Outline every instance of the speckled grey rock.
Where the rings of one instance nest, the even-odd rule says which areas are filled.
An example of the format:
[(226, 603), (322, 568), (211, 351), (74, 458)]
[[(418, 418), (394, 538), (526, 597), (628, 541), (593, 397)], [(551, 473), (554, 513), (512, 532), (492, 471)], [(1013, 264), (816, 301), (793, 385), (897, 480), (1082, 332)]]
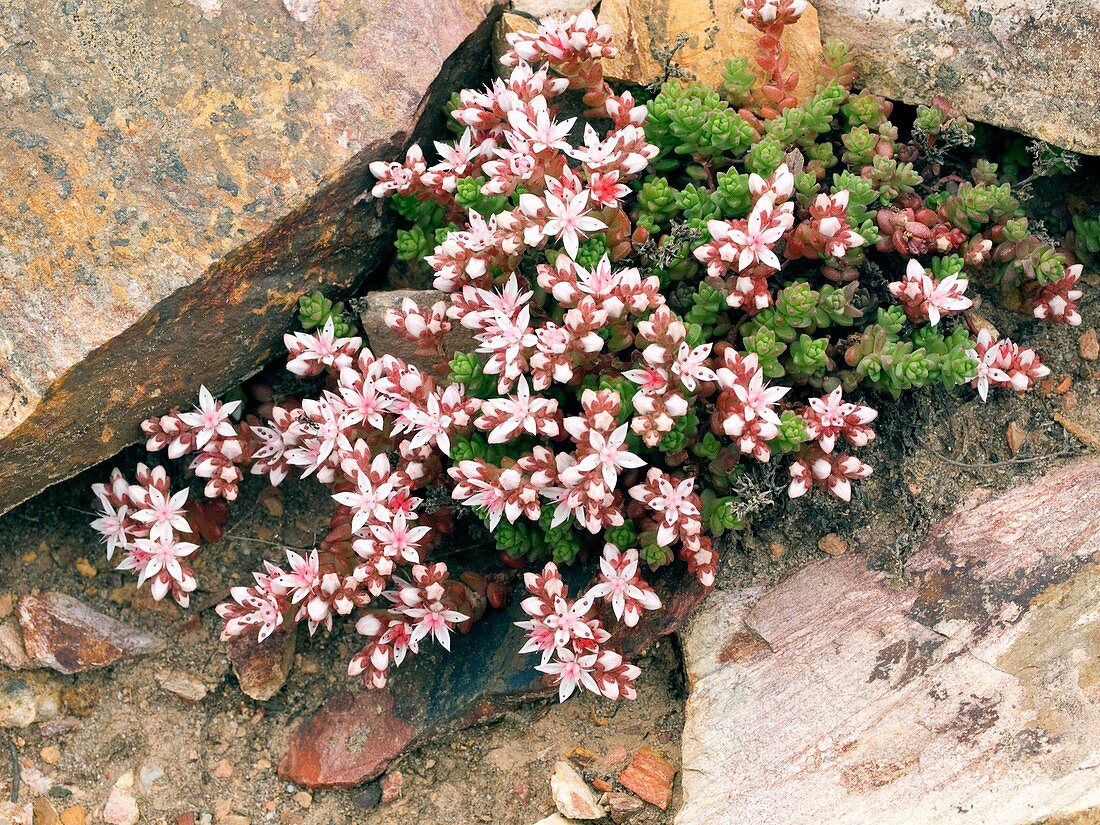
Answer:
[(853, 47), (860, 84), (880, 94), (909, 103), (926, 103), (936, 94), (943, 94), (970, 118), (1008, 128), (1085, 154), (1100, 155), (1100, 16), (1100, 4), (1094, 0), (815, 0), (823, 36), (842, 38)]
[(378, 202), (352, 203), (368, 185), (370, 160), (399, 158), (427, 113), (485, 66), (494, 0), (356, 0), (295, 3), (210, 0), (8, 0), (0, 5), (0, 512), (138, 439), (141, 419), (195, 400), (201, 382), (219, 392), (256, 370), (278, 350), (300, 294), (318, 288), (342, 297), (378, 262), (386, 247), (387, 220)]

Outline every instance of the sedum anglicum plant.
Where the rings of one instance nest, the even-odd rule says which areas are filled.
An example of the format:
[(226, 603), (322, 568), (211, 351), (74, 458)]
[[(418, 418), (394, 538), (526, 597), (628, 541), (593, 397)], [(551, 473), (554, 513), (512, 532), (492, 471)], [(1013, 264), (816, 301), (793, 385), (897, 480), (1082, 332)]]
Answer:
[[(144, 422), (148, 449), (189, 459), (211, 502), (196, 503), (185, 488), (173, 493), (165, 468), (139, 465), (135, 484), (117, 472), (96, 490), (103, 512), (93, 525), (154, 594), (186, 604), (196, 582), (187, 561), (218, 529), (246, 471), (278, 484), (293, 471), (329, 487), (334, 505), (330, 532), (315, 550), (267, 563), (219, 609), (226, 637), (331, 628), (336, 617), (352, 616), (365, 642), (348, 667), (376, 688), (429, 638), (449, 649), (450, 633), (504, 600), (506, 579), (467, 572), (458, 577), (431, 555), (461, 508), (483, 522), (509, 565), (524, 569), (526, 645), (565, 700), (578, 686), (610, 698), (633, 698), (639, 670), (617, 653), (614, 629), (663, 606), (647, 579), (650, 570), (679, 562), (709, 588), (718, 568), (715, 538), (740, 526), (744, 468), (769, 461), (784, 466), (790, 498), (822, 492), (846, 500), (871, 467), (854, 454), (874, 438), (873, 392), (897, 394), (934, 384), (1025, 391), (1048, 372), (1032, 349), (972, 332), (967, 321), (974, 281), (1023, 289), (1039, 318), (1076, 325), (1079, 269), (1035, 236), (994, 164), (980, 162), (969, 180), (936, 178), (951, 148), (971, 144), (972, 126), (943, 100), (919, 109), (911, 143), (901, 142), (887, 100), (852, 89), (852, 65), (842, 44), (829, 43), (817, 91), (800, 103), (779, 35), (806, 9), (803, 0), (746, 0), (744, 17), (761, 32), (756, 59), (769, 78), (759, 87), (746, 59), (730, 61), (721, 89), (672, 78), (648, 101), (606, 83), (600, 61), (616, 54), (610, 31), (587, 12), (509, 36), (508, 78), (457, 94), (450, 114), (458, 137), (431, 164), (417, 145), (399, 162), (371, 164), (375, 198), (388, 198), (405, 222), (397, 241), (399, 258), (430, 269), (442, 299), (427, 307), (407, 300), (384, 321), (441, 366), (434, 374), (368, 348), (323, 295), (302, 299), (303, 331), (286, 335), (287, 369), (320, 392), (271, 404), (265, 421), (202, 390), (198, 407)], [(558, 570), (586, 551), (600, 557), (590, 585), (571, 595)], [(478, 341), (473, 352), (445, 353), (442, 336), (460, 325)], [(569, 94), (582, 98), (584, 117), (561, 117), (558, 104)]]

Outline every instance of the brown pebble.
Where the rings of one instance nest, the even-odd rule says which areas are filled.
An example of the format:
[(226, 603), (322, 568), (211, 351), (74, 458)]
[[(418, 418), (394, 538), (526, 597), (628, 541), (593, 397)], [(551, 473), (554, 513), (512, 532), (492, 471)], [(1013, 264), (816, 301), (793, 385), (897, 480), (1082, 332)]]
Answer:
[(518, 802), (522, 805), (526, 805), (530, 801), (531, 795), (531, 789), (526, 783), (520, 780), (516, 780), (513, 785), (513, 795)]
[(381, 782), (382, 796), (382, 802), (387, 803), (397, 799), (402, 795), (403, 776), (400, 771), (394, 771), (383, 778)]
[(307, 809), (311, 807), (313, 800), (312, 794), (305, 790), (294, 793), (293, 800), (303, 809)]
[(227, 759), (223, 758), (218, 762), (211, 775), (216, 778), (223, 779), (231, 777), (233, 773), (233, 768)]
[(71, 806), (60, 813), (60, 820), (63, 825), (85, 825), (86, 817), (86, 812), (82, 807), (76, 806)]
[(629, 794), (617, 792), (611, 792), (606, 794), (602, 802), (609, 810), (614, 823), (624, 823), (633, 817), (645, 805), (642, 801)]
[(1079, 353), (1082, 359), (1090, 361), (1096, 361), (1100, 356), (1100, 338), (1099, 340), (1096, 328), (1090, 328), (1080, 335), (1079, 342)]
[(49, 765), (57, 765), (61, 757), (60, 749), (54, 745), (47, 745), (41, 749), (40, 756), (45, 763)]
[(1073, 382), (1072, 377), (1066, 375), (1055, 388), (1055, 393), (1060, 395), (1068, 392), (1071, 387)]
[(600, 791), (605, 792), (611, 791), (613, 786), (605, 779), (597, 777), (592, 780), (593, 787)]
[(848, 543), (836, 533), (828, 533), (819, 540), (818, 545), (819, 549), (833, 556), (838, 556), (844, 554), (849, 548)]
[(1007, 444), (1012, 455), (1016, 456), (1028, 435), (1028, 431), (1023, 428), (1018, 422), (1012, 421), (1007, 425), (1005, 435)]
[(195, 825), (196, 821), (195, 814), (192, 812), (187, 812), (177, 817), (177, 825)]
[(769, 545), (769, 550), (775, 558), (783, 558), (787, 552), (787, 548), (782, 544), (778, 542), (771, 542)]
[(264, 541), (273, 541), (278, 535), (278, 531), (268, 525), (260, 523), (256, 525), (252, 530), (256, 537)]
[(663, 810), (667, 809), (672, 797), (672, 784), (676, 771), (675, 767), (662, 754), (647, 746), (643, 746), (635, 754), (631, 762), (619, 776), (619, 782), (639, 797)]
[(37, 797), (33, 803), (33, 825), (59, 825), (60, 819), (55, 809), (50, 801), (45, 797)]
[(597, 760), (599, 757), (598, 753), (579, 745), (574, 745), (567, 749), (564, 754), (566, 758), (580, 766), (586, 766)]
[(75, 567), (79, 575), (85, 578), (93, 578), (98, 574), (98, 570), (84, 557), (79, 557), (75, 563)]
[(274, 487), (268, 487), (262, 492), (258, 498), (259, 503), (268, 514), (275, 518), (281, 518), (284, 513), (284, 507), (282, 491)]
[(1063, 408), (1069, 411), (1071, 411), (1077, 408), (1079, 403), (1079, 400), (1075, 392), (1069, 392), (1062, 399)]

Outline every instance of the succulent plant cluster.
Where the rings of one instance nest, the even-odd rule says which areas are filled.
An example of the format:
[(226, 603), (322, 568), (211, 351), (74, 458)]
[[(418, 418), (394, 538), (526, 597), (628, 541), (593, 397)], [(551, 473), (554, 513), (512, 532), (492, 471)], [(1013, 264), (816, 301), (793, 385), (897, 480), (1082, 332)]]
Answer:
[[(647, 572), (679, 561), (707, 587), (716, 579), (719, 536), (742, 525), (741, 478), (752, 464), (781, 463), (792, 498), (818, 491), (846, 499), (872, 469), (854, 453), (874, 439), (874, 392), (895, 394), (935, 384), (1025, 391), (1048, 372), (1034, 351), (972, 330), (973, 285), (1019, 290), (1040, 319), (1079, 324), (1080, 268), (1031, 230), (1011, 187), (983, 160), (966, 179), (942, 173), (954, 149), (972, 144), (972, 125), (942, 99), (918, 110), (909, 140), (902, 140), (889, 101), (854, 89), (852, 63), (841, 43), (827, 43), (818, 88), (803, 101), (781, 35), (806, 10), (805, 0), (745, 0), (744, 17), (759, 30), (757, 62), (768, 78), (759, 85), (747, 57), (728, 62), (720, 89), (676, 77), (650, 97), (608, 85), (601, 60), (616, 55), (610, 32), (588, 12), (508, 35), (507, 77), (452, 98), (453, 143), (437, 143), (434, 164), (414, 145), (401, 162), (371, 164), (374, 197), (387, 198), (404, 222), (396, 241), (398, 259), (431, 273), (441, 297), (429, 307), (408, 300), (386, 313), (385, 323), (439, 368), (434, 372), (367, 348), (334, 305), (320, 294), (302, 299), (302, 331), (287, 335), (288, 369), (317, 392), (263, 404), (265, 421), (203, 391), (197, 409), (146, 421), (147, 448), (190, 459), (210, 498), (232, 500), (246, 470), (277, 485), (293, 470), (330, 488), (334, 504), (330, 532), (317, 548), (266, 565), (219, 610), (227, 635), (330, 628), (336, 616), (354, 615), (365, 643), (348, 668), (376, 688), (426, 637), (449, 647), (450, 633), (504, 602), (510, 576), (466, 573), (457, 578), (430, 555), (463, 511), (482, 521), (509, 567), (524, 568), (526, 646), (565, 699), (579, 686), (610, 698), (632, 697), (639, 670), (617, 652), (612, 624), (632, 626), (662, 605)], [(95, 527), (155, 591), (185, 603), (195, 578), (183, 563), (202, 538), (184, 491), (172, 495), (163, 468), (142, 468), (134, 485), (118, 474), (95, 490), (104, 510)], [(558, 568), (590, 553), (600, 558), (591, 584), (571, 598)], [(459, 326), (478, 342), (472, 352), (446, 352), (443, 336)], [(1077, 243), (1095, 254), (1095, 226), (1081, 218)], [(578, 97), (584, 117), (562, 117), (560, 103)]]

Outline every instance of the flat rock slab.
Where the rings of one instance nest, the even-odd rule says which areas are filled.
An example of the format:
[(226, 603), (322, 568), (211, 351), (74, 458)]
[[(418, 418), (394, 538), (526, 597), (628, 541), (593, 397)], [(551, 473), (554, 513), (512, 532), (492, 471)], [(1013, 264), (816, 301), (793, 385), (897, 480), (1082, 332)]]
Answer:
[[(525, 617), (519, 609), (520, 593), (516, 593), (508, 610), (490, 610), (465, 636), (453, 634), (450, 654), (434, 645), (423, 646), (421, 654), (407, 658), (403, 666), (391, 672), (390, 684), (383, 690), (367, 690), (358, 678), (329, 698), (291, 733), (287, 750), (279, 766), (279, 777), (309, 788), (352, 788), (379, 776), (392, 760), (424, 739), (500, 717), (506, 709), (526, 699), (555, 695), (558, 689), (545, 684), (535, 666), (538, 657), (517, 654), (526, 634), (513, 623)], [(692, 579), (677, 581), (676, 597), (668, 600), (666, 610), (648, 612), (636, 627), (621, 636), (625, 653), (630, 656), (644, 649), (657, 638), (675, 631), (707, 592)], [(584, 583), (584, 571), (573, 569), (563, 573), (573, 590)], [(655, 584), (664, 599), (668, 582)]]
[(858, 84), (882, 95), (914, 104), (928, 103), (935, 94), (942, 94), (973, 119), (1018, 131), (1079, 152), (1100, 156), (1100, 86), (1094, 81), (1100, 71), (1100, 5), (1091, 0), (903, 0), (816, 0), (823, 35), (841, 38), (852, 46), (858, 70)]
[(850, 554), (810, 564), (771, 589), (715, 593), (690, 623), (683, 639), (690, 689), (683, 740), (683, 805), (677, 825), (752, 822), (760, 825), (835, 822), (1027, 824), (1060, 815), (1100, 813), (1100, 508), (1100, 459), (1089, 458), (1056, 471), (1036, 482), (979, 504), (974, 502), (936, 527), (909, 566), (906, 586), (866, 568), (864, 558)]
[(375, 201), (353, 207), (353, 200), (369, 185), (368, 162), (402, 157), (404, 145), (438, 120), (432, 117), (455, 88), (485, 70), (494, 0), (357, 0), (306, 4), (306, 20), (295, 19), (280, 2), (188, 2), (11, 0), (0, 7), (0, 513), (138, 439), (141, 419), (193, 401), (202, 382), (219, 392), (255, 371), (276, 353), (300, 295), (319, 287), (335, 297), (349, 292), (386, 252), (388, 219)]
[(92, 609), (78, 600), (61, 593), (49, 591), (37, 596), (27, 595), (21, 598), (16, 609), (27, 654), (42, 665), (67, 675), (110, 665), (124, 657), (148, 654), (162, 650), (165, 646), (160, 639)]

